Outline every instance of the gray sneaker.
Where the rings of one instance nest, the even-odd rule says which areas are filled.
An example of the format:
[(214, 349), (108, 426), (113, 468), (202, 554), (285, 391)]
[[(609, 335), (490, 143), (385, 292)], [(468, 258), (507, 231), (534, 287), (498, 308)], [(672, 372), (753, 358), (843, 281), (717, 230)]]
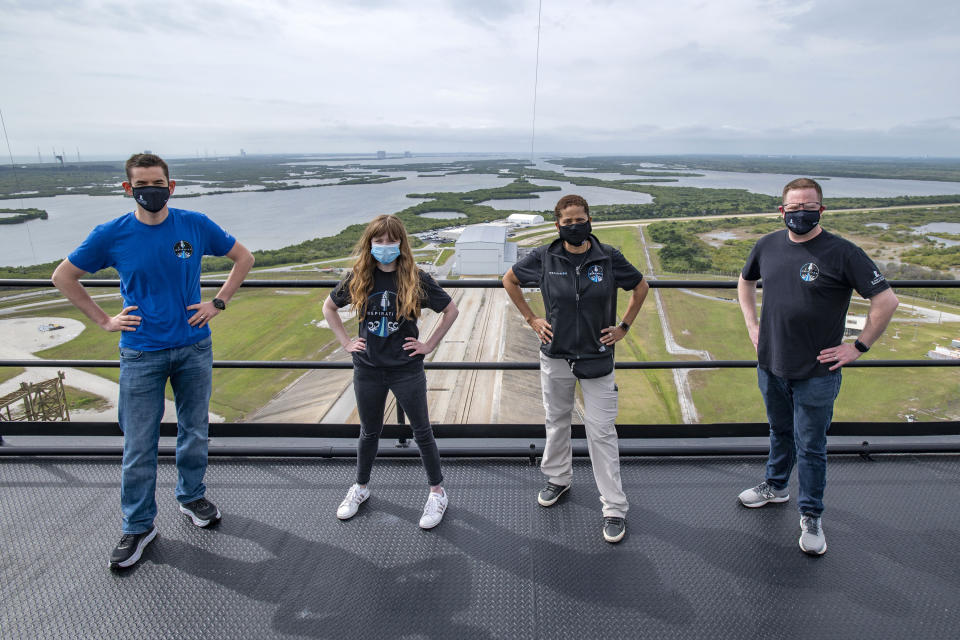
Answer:
[(755, 487), (744, 491), (739, 494), (738, 498), (742, 505), (746, 507), (754, 508), (763, 506), (769, 503), (782, 503), (789, 500), (789, 493), (787, 489), (777, 490), (773, 488), (764, 481)]
[(538, 502), (541, 506), (548, 507), (554, 504), (570, 489), (570, 485), (558, 485), (548, 481), (546, 485), (538, 494)]
[(805, 514), (801, 516), (801, 535), (799, 539), (799, 545), (802, 551), (808, 554), (818, 556), (824, 554), (828, 548), (822, 526), (822, 518), (820, 517)]

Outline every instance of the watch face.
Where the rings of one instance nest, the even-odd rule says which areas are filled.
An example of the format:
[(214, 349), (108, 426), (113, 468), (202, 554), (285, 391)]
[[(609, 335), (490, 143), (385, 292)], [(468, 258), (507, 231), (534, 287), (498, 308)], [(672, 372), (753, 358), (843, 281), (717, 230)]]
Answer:
[(225, 308), (225, 304), (222, 300), (218, 298), (214, 298), (212, 302), (215, 307), (220, 310), (224, 310)]

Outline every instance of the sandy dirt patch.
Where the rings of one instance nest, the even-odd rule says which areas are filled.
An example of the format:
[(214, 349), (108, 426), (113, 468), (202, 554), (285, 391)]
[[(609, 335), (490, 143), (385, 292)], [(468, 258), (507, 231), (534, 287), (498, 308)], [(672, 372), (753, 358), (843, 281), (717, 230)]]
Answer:
[[(84, 323), (73, 319), (48, 316), (0, 320), (0, 358), (20, 360), (40, 359), (34, 353), (69, 341), (78, 336), (85, 328)], [(112, 405), (104, 411), (81, 411), (71, 412), (71, 421), (116, 421), (119, 385), (111, 380), (73, 368), (27, 367), (24, 373), (0, 384), (0, 396), (19, 390), (21, 382), (38, 382), (56, 377), (58, 369), (65, 374), (64, 384), (107, 398)], [(174, 402), (166, 400), (163, 422), (177, 422)], [(223, 422), (222, 417), (210, 413), (210, 422)], [(59, 329), (50, 329), (57, 326), (63, 327)]]

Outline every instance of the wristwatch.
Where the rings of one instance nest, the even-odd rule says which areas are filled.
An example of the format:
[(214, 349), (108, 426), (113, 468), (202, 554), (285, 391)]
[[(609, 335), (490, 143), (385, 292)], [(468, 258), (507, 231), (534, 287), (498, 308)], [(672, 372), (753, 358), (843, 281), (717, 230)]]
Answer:
[(620, 328), (625, 332), (629, 331), (631, 325), (624, 321), (621, 321), (618, 326)]
[(854, 346), (859, 352), (864, 353), (869, 352), (869, 347), (863, 343), (859, 339), (855, 339)]
[(214, 297), (212, 301), (213, 306), (221, 311), (226, 309), (226, 303), (222, 299)]

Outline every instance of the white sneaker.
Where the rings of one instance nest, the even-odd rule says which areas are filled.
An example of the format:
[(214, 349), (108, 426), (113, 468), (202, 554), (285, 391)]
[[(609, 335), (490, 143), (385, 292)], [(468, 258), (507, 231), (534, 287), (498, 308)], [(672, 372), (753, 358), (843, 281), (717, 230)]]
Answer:
[(448, 498), (445, 491), (441, 495), (433, 492), (430, 493), (424, 508), (423, 514), (419, 522), (419, 526), (424, 529), (431, 529), (438, 525), (441, 521), (448, 505)]
[(351, 518), (357, 513), (359, 506), (369, 498), (370, 494), (369, 488), (361, 487), (357, 484), (353, 484), (348, 491), (346, 496), (339, 506), (336, 513), (337, 517), (342, 520), (346, 520)]
[(811, 555), (821, 555), (825, 553), (827, 549), (827, 545), (822, 526), (822, 521), (820, 517), (804, 514), (801, 518), (801, 535), (799, 539), (799, 545), (802, 551)]

